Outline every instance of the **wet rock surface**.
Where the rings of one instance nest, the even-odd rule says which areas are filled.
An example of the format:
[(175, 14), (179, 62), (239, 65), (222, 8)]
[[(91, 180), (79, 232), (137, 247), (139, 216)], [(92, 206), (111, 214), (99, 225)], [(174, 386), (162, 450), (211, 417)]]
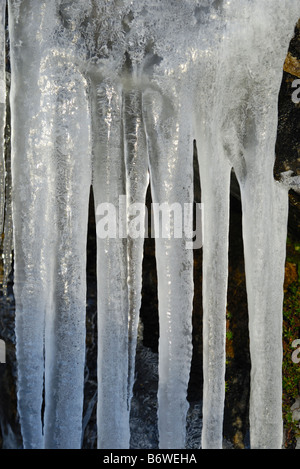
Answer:
[(276, 180), (280, 179), (282, 172), (288, 171), (292, 171), (294, 175), (300, 175), (300, 146), (299, 142), (300, 128), (300, 103), (294, 102), (292, 94), (299, 86), (295, 86), (294, 82), (300, 78), (300, 20), (295, 31), (295, 35), (290, 44), (288, 55), (284, 67), (282, 83), (279, 95), (278, 114), (278, 130), (276, 148), (276, 159), (274, 167), (274, 176)]
[[(295, 91), (295, 80), (300, 80), (300, 19), (296, 27), (294, 37), (291, 42), (284, 67), (282, 83), (279, 95), (278, 116), (278, 130), (276, 148), (276, 158), (274, 168), (274, 176), (276, 180), (281, 180), (281, 173), (290, 171), (292, 176), (300, 176), (300, 102), (293, 102), (292, 96)], [(289, 228), (294, 232), (297, 237), (300, 237), (300, 194), (291, 189), (289, 196), (290, 203), (289, 218)], [(297, 95), (300, 96), (300, 91)]]

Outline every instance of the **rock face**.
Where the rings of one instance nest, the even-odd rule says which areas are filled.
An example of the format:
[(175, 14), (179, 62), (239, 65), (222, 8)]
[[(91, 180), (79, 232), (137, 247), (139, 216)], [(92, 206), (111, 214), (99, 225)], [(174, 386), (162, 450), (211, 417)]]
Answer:
[[(274, 167), (274, 175), (275, 179), (280, 180), (282, 172), (291, 171), (293, 176), (300, 175), (300, 103), (293, 102), (292, 95), (295, 90), (295, 80), (300, 80), (300, 21), (299, 19), (295, 32), (295, 36), (291, 42), (284, 68), (282, 84), (279, 96), (278, 117), (278, 135), (276, 147), (276, 159)], [(300, 195), (294, 191), (290, 190), (290, 205), (289, 228), (299, 239), (300, 235)]]
[(22, 442), (17, 412), (16, 385), (16, 369), (15, 346), (14, 323), (14, 303), (12, 294), (11, 285), (9, 285), (8, 294), (5, 304), (2, 300), (0, 303), (1, 312), (0, 319), (0, 326), (1, 336), (5, 342), (6, 348), (6, 352), (5, 363), (0, 364), (0, 448), (7, 449), (22, 447)]
[[(276, 159), (274, 169), (274, 175), (275, 179), (279, 179), (282, 172), (291, 170), (296, 175), (300, 175), (300, 152), (299, 141), (300, 103), (294, 102), (292, 96), (295, 90), (295, 86), (294, 82), (300, 78), (300, 23), (299, 21), (295, 31), (295, 36), (291, 42), (284, 68), (282, 84), (279, 96), (278, 134), (276, 149)], [(297, 88), (300, 87), (298, 82)]]
[[(298, 427), (300, 431), (300, 397), (299, 395), (295, 402), (291, 408), (292, 413), (292, 417), (295, 422), (298, 422)], [(298, 436), (296, 446), (295, 450), (296, 449), (300, 449), (300, 439)]]

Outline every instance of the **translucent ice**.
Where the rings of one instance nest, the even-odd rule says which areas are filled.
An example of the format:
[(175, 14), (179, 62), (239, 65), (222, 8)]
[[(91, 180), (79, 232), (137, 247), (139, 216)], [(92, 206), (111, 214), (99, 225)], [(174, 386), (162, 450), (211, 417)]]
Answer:
[[(83, 376), (85, 357), (85, 301), (86, 287), (85, 276), (86, 262), (87, 208), (91, 178), (90, 149), (90, 124), (86, 80), (78, 68), (78, 56), (56, 11), (56, 2), (10, 2), (10, 25), (12, 80), (11, 100), (13, 133), (12, 142), (13, 206), (15, 265), (14, 290), (16, 301), (16, 320), (19, 411), (25, 448), (77, 448), (81, 441), (81, 418), (83, 395)], [(44, 391), (45, 399), (44, 432), (42, 428), (41, 415)]]
[[(228, 239), (230, 172), (234, 169), (241, 188), (252, 366), (251, 385), (251, 444), (253, 448), (280, 448), (282, 439), (281, 404), (281, 317), (289, 179), (280, 185), (272, 178), (277, 120), (277, 99), (287, 47), (299, 14), (298, 0), (188, 0), (150, 1), (56, 0), (52, 2), (37, 0), (9, 0), (9, 9), (12, 79), (11, 99), (12, 121), (12, 156), (16, 318), (18, 374), (18, 404), (25, 448), (79, 448), (81, 441), (84, 362), (85, 358), (85, 270), (88, 203), (91, 183), (93, 187), (96, 217), (100, 217), (103, 207), (114, 206), (117, 214), (126, 206), (125, 227), (116, 222), (117, 233), (125, 229), (125, 236), (97, 237), (98, 327), (98, 448), (129, 448), (129, 415), (134, 379), (135, 354), (141, 293), (143, 238), (132, 236), (132, 204), (145, 205), (146, 190), (150, 182), (153, 203), (188, 204), (193, 200), (192, 140), (197, 140), (204, 219), (203, 278), (204, 380), (202, 448), (221, 448), (225, 386), (225, 321), (228, 267)], [(187, 394), (192, 348), (193, 250), (187, 249), (186, 235), (157, 237), (156, 246), (160, 327), (158, 409), (159, 444), (161, 448), (183, 448), (185, 444)], [(3, 214), (3, 199), (1, 195), (0, 208)], [(154, 227), (159, 234), (158, 218)], [(146, 211), (141, 207), (140, 220)], [(3, 159), (0, 174), (3, 180)]]

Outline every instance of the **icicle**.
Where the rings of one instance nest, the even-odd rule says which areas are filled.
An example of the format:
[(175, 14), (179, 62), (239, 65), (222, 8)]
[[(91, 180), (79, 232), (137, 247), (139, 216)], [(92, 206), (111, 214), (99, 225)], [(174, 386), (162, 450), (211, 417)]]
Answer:
[(254, 1), (244, 2), (242, 6), (239, 0), (234, 0), (217, 6), (221, 17), (214, 15), (214, 20), (203, 25), (200, 35), (199, 60), (195, 69), (198, 74), (198, 130), (197, 139), (204, 213), (203, 307), (204, 375), (202, 448), (222, 448), (223, 407), (225, 386), (225, 323), (227, 275), (229, 181), (230, 170), (233, 166), (241, 186), (243, 209), (243, 229), (249, 309), (252, 373), (251, 396), (251, 443), (253, 447), (280, 447), (282, 431), (281, 416), (281, 326), (282, 292), (287, 214), (287, 192), (272, 181), (277, 118), (277, 100), (282, 72), (282, 66), (294, 25), (297, 19), (295, 2), (289, 5), (280, 3), (280, 12), (274, 10), (274, 2), (265, 2), (263, 9), (261, 3)]
[[(137, 343), (137, 335), (141, 300), (142, 278), (142, 267), (144, 236), (147, 235), (144, 231), (146, 220), (145, 206), (146, 192), (149, 181), (148, 170), (148, 163), (145, 132), (142, 111), (142, 94), (140, 90), (130, 90), (124, 92), (123, 102), (124, 112), (124, 135), (125, 157), (126, 179), (128, 238), (127, 252), (128, 266), (129, 321), (128, 326), (129, 353), (128, 358), (129, 362), (128, 381), (128, 402), (129, 408), (132, 395), (134, 382), (135, 366), (135, 359)], [(138, 86), (138, 82), (133, 85)]]
[[(178, 221), (183, 222), (184, 216), (184, 205), (193, 202), (192, 185), (193, 181), (192, 160), (192, 108), (189, 75), (190, 57), (186, 47), (192, 35), (182, 35), (183, 18), (190, 17), (193, 11), (193, 3), (188, 2), (182, 3), (173, 2), (170, 10), (164, 9), (164, 15), (160, 10), (161, 6), (154, 2), (149, 2), (146, 7), (132, 24), (132, 29), (136, 28), (137, 45), (144, 45), (145, 52), (142, 79), (143, 87), (142, 104), (144, 124), (146, 130), (152, 200), (154, 207), (154, 223), (156, 260), (158, 280), (159, 320), (160, 329), (159, 346), (158, 422), (160, 448), (184, 448), (186, 431), (187, 393), (192, 352), (192, 309), (193, 287), (192, 277), (193, 269), (193, 250), (187, 248), (187, 236), (182, 225), (178, 234)], [(166, 227), (164, 223), (170, 223), (170, 233), (163, 232)], [(143, 19), (147, 10), (147, 20)], [(138, 48), (136, 57), (140, 57)]]
[[(81, 443), (84, 362), (85, 358), (85, 304), (86, 300), (85, 263), (88, 203), (91, 178), (89, 146), (90, 136), (86, 81), (78, 70), (78, 55), (75, 47), (69, 47), (67, 32), (63, 33), (55, 3), (34, 1), (29, 9), (26, 1), (19, 3), (20, 16), (15, 16), (15, 2), (10, 2), (10, 24), (12, 71), (12, 149), (13, 205), (15, 264), (14, 290), (16, 301), (16, 326), (18, 373), (18, 403), (24, 444), (24, 448), (79, 448)], [(42, 427), (42, 412), (44, 381), (45, 379), (45, 398), (44, 433)], [(62, 48), (58, 40), (67, 41)]]
[[(118, 217), (119, 195), (125, 194), (124, 163), (122, 125), (122, 88), (107, 82), (97, 82), (95, 77), (92, 82), (93, 154), (93, 183), (97, 231), (98, 333), (98, 400), (97, 411), (98, 433), (98, 447), (103, 449), (116, 448), (128, 448), (130, 436), (129, 429), (129, 411), (127, 398), (128, 368), (128, 306), (127, 265), (127, 239), (125, 230), (125, 237), (119, 237), (120, 226)], [(107, 216), (107, 228), (103, 225)], [(109, 231), (105, 235), (105, 230), (115, 230)]]
[(203, 414), (202, 449), (221, 449), (223, 442), (223, 422), (225, 391), (225, 372), (226, 352), (225, 348), (226, 334), (226, 316), (228, 261), (229, 199), (231, 164), (223, 147), (222, 134), (219, 127), (221, 123), (223, 114), (227, 111), (220, 106), (223, 91), (222, 74), (222, 39), (223, 27), (219, 14), (214, 13), (212, 21), (201, 25), (197, 41), (199, 45), (197, 54), (195, 54), (193, 75), (196, 85), (195, 95), (196, 109), (196, 121), (195, 125), (201, 189), (201, 200), (204, 212), (203, 223), (203, 339)]
[[(14, 291), (16, 302), (16, 352), (18, 368), (18, 407), (22, 431), (24, 448), (43, 448), (43, 443), (41, 413), (42, 403), (44, 368), (44, 323), (45, 295), (48, 285), (43, 282), (44, 278), (42, 271), (48, 272), (44, 262), (34, 253), (41, 249), (42, 233), (38, 233), (38, 227), (43, 221), (43, 217), (35, 216), (33, 206), (35, 197), (38, 197), (37, 181), (30, 160), (29, 140), (31, 120), (35, 111), (38, 115), (39, 108), (38, 102), (33, 110), (33, 83), (37, 83), (36, 73), (39, 67), (39, 58), (38, 53), (21, 46), (24, 35), (24, 25), (33, 24), (25, 13), (21, 22), (17, 23), (12, 8), (15, 2), (9, 2), (9, 30), (11, 46), (11, 66), (12, 72), (11, 95), (12, 130), (12, 143), (13, 212), (15, 265), (14, 276)], [(32, 25), (29, 43), (33, 44), (34, 38), (34, 27)], [(40, 22), (40, 10), (37, 6), (35, 21)], [(30, 66), (31, 75), (26, 75), (26, 70)], [(41, 205), (40, 211), (44, 212), (45, 201)], [(42, 196), (41, 187), (38, 195)]]
[[(251, 365), (250, 428), (251, 448), (280, 449), (282, 444), (282, 312), (285, 252), (287, 229), (288, 203), (288, 194), (286, 189), (273, 181), (273, 171), (277, 125), (277, 98), (281, 82), (282, 69), (287, 50), (299, 13), (296, 2), (281, 2), (275, 15), (274, 2), (267, 2), (263, 10), (259, 2), (255, 5), (252, 18), (252, 31), (259, 27), (261, 21), (264, 25), (264, 39), (259, 37), (260, 31), (253, 41), (256, 52), (265, 63), (272, 59), (272, 67), (261, 67), (252, 55), (248, 58), (248, 66), (252, 76), (249, 85), (250, 97), (248, 107), (244, 156), (246, 167), (246, 177), (240, 180), (243, 212), (243, 231), (246, 277), (248, 299)], [(260, 21), (257, 20), (258, 14), (255, 8), (259, 8)], [(268, 37), (272, 43), (268, 48)], [(261, 50), (261, 43), (265, 50)]]
[[(250, 433), (251, 432), (251, 448), (280, 448), (282, 443), (282, 398), (281, 394), (282, 338), (282, 307), (288, 200), (287, 190), (274, 182), (273, 175), (277, 121), (277, 98), (281, 81), (283, 63), (297, 17), (296, 1), (288, 4), (280, 2), (275, 13), (274, 2), (265, 2), (263, 9), (260, 2), (253, 1), (244, 6), (244, 10), (237, 7), (238, 1), (232, 1), (231, 9), (225, 14), (226, 34), (223, 38), (218, 69), (219, 107), (220, 121), (216, 133), (222, 139), (224, 150), (237, 175), (241, 189), (243, 213), (243, 232), (249, 319), (251, 363)], [(234, 66), (234, 78), (231, 72)]]
[(48, 267), (50, 271), (48, 291), (49, 295), (49, 303), (46, 311), (45, 338), (45, 413), (44, 422), (45, 448), (56, 449), (80, 448), (81, 441), (85, 351), (86, 281), (86, 250), (89, 192), (91, 181), (90, 140), (90, 120), (87, 96), (88, 90), (87, 82), (73, 62), (65, 60), (63, 50), (61, 60), (56, 56), (53, 63), (48, 53), (49, 62), (43, 71), (49, 93), (44, 89), (42, 108), (48, 105), (47, 119), (51, 122), (50, 126), (45, 125), (48, 135), (42, 135), (45, 144), (50, 137), (55, 146), (50, 154), (52, 176), (48, 183), (50, 201), (48, 225), (52, 219), (53, 229), (48, 226), (48, 238), (42, 250), (52, 258)]
[[(197, 139), (204, 212), (203, 302), (204, 310), (204, 388), (202, 448), (221, 448), (225, 383), (225, 328), (230, 170), (234, 168), (241, 188), (252, 366), (251, 393), (251, 446), (256, 447), (280, 447), (282, 435), (281, 420), (281, 315), (283, 271), (287, 216), (287, 189), (276, 184), (272, 177), (277, 118), (277, 97), (283, 61), (298, 13), (297, 0), (275, 0), (221, 1), (198, 0), (170, 1), (167, 8), (159, 1), (139, 2), (69, 1), (9, 0), (9, 28), (11, 43), (12, 86), (11, 91), (12, 131), (12, 191), (14, 235), (17, 358), (18, 364), (18, 405), (25, 448), (79, 448), (81, 443), (85, 337), (85, 270), (88, 203), (93, 162), (93, 185), (97, 228), (98, 325), (98, 448), (129, 448), (129, 415), (133, 384), (138, 315), (141, 297), (142, 238), (134, 239), (132, 204), (145, 202), (149, 170), (153, 203), (179, 211), (183, 221), (184, 204), (192, 202), (192, 140)], [(187, 405), (186, 397), (192, 351), (191, 335), (193, 255), (181, 226), (181, 236), (161, 236), (158, 216), (155, 220), (160, 329), (159, 352), (158, 428), (161, 448), (184, 448)], [(0, 5), (0, 133), (4, 134), (5, 112), (4, 45), (4, 1)], [(0, 215), (3, 228), (5, 163), (1, 155), (0, 168)], [(4, 256), (9, 259), (11, 220), (8, 205), (5, 222)], [(129, 58), (135, 66), (129, 70), (125, 67)], [(123, 206), (127, 209), (124, 225)], [(8, 171), (6, 187), (10, 187)]]
[[(186, 249), (186, 239), (182, 231), (181, 238), (176, 238), (173, 232), (170, 237), (163, 238), (159, 231), (159, 216), (154, 225), (156, 236), (156, 255), (158, 282), (159, 316), (160, 326), (159, 357), (158, 422), (160, 448), (185, 448), (186, 415), (188, 407), (186, 398), (192, 352), (191, 333), (191, 317), (193, 292), (192, 277), (192, 265), (193, 257), (192, 250)], [(180, 111), (175, 103), (180, 101), (181, 96), (174, 96), (172, 103), (164, 95), (157, 92), (146, 91), (143, 97), (143, 110), (147, 134), (150, 170), (151, 191), (154, 204), (166, 204), (170, 208), (169, 217), (174, 209), (183, 210), (184, 203), (190, 203), (192, 199), (191, 189), (192, 173), (192, 143), (190, 131), (190, 120), (186, 105)], [(171, 219), (171, 226), (174, 230), (174, 225)], [(165, 129), (166, 124), (168, 128), (167, 133)]]
[(204, 207), (204, 218), (203, 275), (203, 373), (204, 377), (203, 400), (203, 418), (202, 449), (213, 448), (218, 449), (222, 448), (223, 419), (225, 390), (225, 363), (226, 357), (225, 350), (226, 330), (225, 323), (228, 268), (228, 240), (229, 218), (229, 195), (231, 167), (225, 159), (222, 149), (213, 143), (215, 138), (211, 137), (209, 148), (206, 152), (200, 145), (199, 152), (199, 166), (201, 178), (201, 201)]

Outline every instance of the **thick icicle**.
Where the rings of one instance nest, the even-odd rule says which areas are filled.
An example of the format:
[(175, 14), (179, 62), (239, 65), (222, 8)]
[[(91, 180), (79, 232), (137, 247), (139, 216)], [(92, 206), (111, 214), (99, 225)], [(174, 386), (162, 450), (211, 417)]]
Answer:
[[(148, 234), (144, 232), (146, 220), (145, 206), (146, 192), (149, 183), (147, 149), (146, 151), (146, 139), (142, 113), (142, 93), (140, 89), (133, 89), (124, 91), (123, 99), (124, 117), (123, 125), (124, 131), (124, 146), (125, 156), (127, 207), (127, 225), (128, 242), (127, 246), (128, 274), (129, 313), (128, 324), (128, 345), (129, 349), (128, 354), (128, 405), (130, 405), (133, 390), (135, 370), (135, 360), (137, 341), (137, 334), (141, 301), (142, 277), (142, 268), (144, 236)], [(137, 80), (133, 80), (132, 86), (139, 88), (139, 84)]]
[(192, 276), (193, 252), (186, 248), (186, 239), (182, 231), (181, 238), (176, 238), (175, 225), (172, 219), (174, 209), (174, 220), (184, 207), (184, 203), (190, 203), (192, 199), (191, 189), (192, 173), (192, 143), (189, 122), (189, 116), (185, 107), (179, 110), (175, 102), (182, 97), (176, 96), (171, 104), (167, 97), (155, 91), (146, 91), (143, 97), (143, 107), (148, 141), (150, 168), (150, 178), (153, 203), (162, 205), (166, 202), (169, 209), (171, 236), (163, 238), (160, 230), (159, 222), (163, 217), (155, 219), (156, 255), (158, 282), (159, 316), (160, 326), (159, 355), (158, 423), (160, 448), (185, 448), (186, 413), (188, 408), (187, 398), (187, 388), (189, 377), (192, 350), (191, 335), (191, 316), (193, 291)]
[(81, 4), (77, 4), (76, 9), (69, 11), (68, 6), (62, 2), (60, 10), (54, 12), (53, 41), (46, 41), (40, 66), (39, 84), (41, 88), (40, 110), (47, 112), (36, 119), (42, 121), (42, 131), (40, 149), (47, 155), (46, 149), (50, 149), (47, 163), (52, 175), (47, 182), (49, 192), (50, 204), (47, 222), (48, 227), (49, 245), (44, 246), (45, 254), (49, 256), (50, 283), (48, 287), (49, 297), (46, 312), (45, 337), (45, 409), (44, 424), (45, 448), (80, 448), (81, 444), (85, 349), (86, 281), (86, 250), (88, 205), (91, 180), (91, 132), (87, 82), (82, 73), (81, 50), (82, 44), (77, 35), (80, 26), (85, 17), (85, 7)]
[[(251, 449), (280, 449), (283, 441), (282, 404), (282, 311), (285, 251), (287, 231), (288, 201), (288, 190), (273, 180), (274, 150), (276, 141), (277, 107), (276, 97), (280, 86), (280, 66), (283, 62), (286, 50), (276, 50), (278, 57), (278, 76), (273, 79), (252, 83), (251, 114), (247, 116), (248, 132), (246, 137), (244, 154), (246, 165), (246, 177), (240, 181), (243, 213), (243, 234), (245, 257), (246, 279), (248, 302), (251, 363), (250, 426)], [(259, 103), (256, 99), (258, 95), (262, 98)]]
[[(282, 443), (282, 304), (288, 203), (287, 190), (273, 181), (273, 174), (277, 121), (277, 98), (281, 82), (282, 69), (288, 46), (298, 16), (296, 2), (279, 2), (274, 10), (274, 2), (266, 1), (263, 6), (260, 1), (252, 1), (237, 9), (238, 1), (232, 2), (232, 10), (225, 13), (226, 33), (221, 51), (220, 70), (220, 126), (224, 149), (237, 175), (241, 189), (243, 213), (243, 232), (249, 319), (251, 364), (250, 431), (252, 448), (280, 448)], [(236, 72), (232, 76), (232, 66)]]
[[(184, 18), (193, 17), (193, 2), (172, 2), (171, 10), (163, 8), (160, 2), (148, 2), (146, 8), (136, 4), (137, 12), (131, 26), (138, 45), (136, 52), (137, 60), (141, 60), (143, 92), (143, 117), (146, 130), (152, 200), (153, 204), (156, 258), (158, 281), (159, 319), (160, 328), (159, 339), (158, 427), (160, 448), (185, 448), (186, 416), (188, 407), (187, 392), (192, 352), (192, 340), (193, 252), (186, 244), (188, 236), (183, 227), (185, 204), (189, 204), (193, 201), (192, 138), (192, 106), (190, 90), (189, 69), (191, 58), (188, 48), (192, 35), (183, 33)], [(170, 233), (163, 232), (169, 223)]]
[[(12, 117), (12, 143), (13, 210), (15, 263), (14, 270), (14, 292), (16, 303), (16, 352), (18, 367), (18, 405), (24, 448), (43, 448), (43, 440), (41, 414), (43, 394), (44, 366), (44, 327), (45, 311), (48, 300), (47, 290), (49, 286), (47, 260), (43, 251), (44, 235), (41, 231), (46, 224), (47, 192), (44, 187), (45, 174), (49, 176), (49, 171), (45, 171), (45, 163), (34, 157), (35, 151), (31, 148), (34, 137), (31, 133), (31, 122), (40, 111), (38, 97), (33, 95), (33, 83), (37, 88), (40, 53), (38, 47), (33, 48), (35, 34), (42, 17), (40, 7), (36, 4), (33, 22), (31, 17), (32, 11), (23, 11), (19, 19), (15, 13), (15, 7), (21, 6), (19, 2), (10, 1), (9, 6), (9, 30), (11, 46), (11, 58), (12, 80), (10, 97)], [(35, 131), (39, 140), (40, 128)], [(30, 32), (25, 31), (27, 26)]]
[(98, 333), (98, 400), (97, 411), (98, 433), (98, 447), (102, 449), (124, 449), (129, 448), (129, 412), (127, 396), (128, 388), (128, 306), (126, 216), (125, 220), (125, 237), (119, 237), (119, 229), (122, 229), (122, 221), (119, 225), (119, 196), (125, 194), (125, 176), (122, 127), (122, 87), (108, 82), (99, 82), (94, 78), (92, 83), (93, 149), (93, 187), (94, 191), (97, 231)]
[(245, 249), (245, 261), (248, 299), (251, 363), (250, 427), (251, 431), (251, 449), (281, 449), (283, 432), (282, 415), (282, 309), (285, 251), (288, 204), (287, 190), (270, 179), (269, 184), (264, 179), (262, 188), (259, 181), (249, 178), (242, 189), (243, 213), (243, 233)]
[[(280, 391), (281, 387), (281, 322), (283, 267), (285, 246), (286, 218), (286, 191), (277, 187), (272, 179), (277, 118), (277, 97), (281, 80), (283, 62), (296, 19), (296, 2), (280, 4), (275, 12), (273, 2), (262, 3), (255, 0), (242, 3), (238, 0), (219, 2), (218, 11), (202, 28), (199, 35), (199, 56), (195, 69), (199, 79), (198, 96), (198, 129), (197, 138), (202, 194), (204, 205), (204, 285), (203, 290), (204, 326), (204, 387), (202, 448), (222, 447), (222, 440), (225, 358), (225, 321), (227, 278), (228, 221), (229, 176), (232, 165), (240, 182), (243, 203), (245, 255), (249, 304), (252, 374), (251, 397), (251, 438), (253, 446), (268, 447), (280, 446), (282, 428)], [(268, 422), (273, 422), (274, 428), (272, 433), (268, 429)], [(271, 255), (270, 245), (277, 251), (277, 256)], [(274, 315), (273, 322), (269, 319), (272, 309)], [(268, 368), (267, 361), (272, 361)]]
[(225, 371), (226, 353), (225, 349), (226, 333), (226, 317), (228, 262), (229, 199), (231, 164), (223, 148), (222, 135), (219, 128), (223, 110), (220, 105), (223, 90), (220, 70), (222, 70), (221, 60), (222, 40), (222, 23), (218, 12), (212, 11), (211, 20), (206, 23), (200, 13), (198, 19), (199, 23), (198, 48), (194, 61), (194, 78), (196, 85), (195, 103), (197, 107), (195, 124), (201, 188), (201, 200), (204, 212), (203, 221), (203, 377), (203, 412), (202, 449), (221, 449), (223, 441), (223, 422), (225, 391)]
[[(282, 2), (275, 13), (273, 2), (268, 2), (262, 10), (258, 1), (253, 12), (252, 29), (259, 28), (258, 15), (264, 24), (264, 40), (260, 36), (259, 30), (253, 42), (254, 48), (265, 63), (272, 59), (272, 67), (262, 67), (250, 56), (248, 60), (248, 66), (251, 71), (249, 109), (247, 134), (244, 154), (246, 165), (246, 177), (241, 182), (241, 189), (243, 213), (243, 234), (245, 254), (245, 262), (249, 317), (251, 364), (250, 431), (251, 449), (281, 449), (283, 433), (282, 420), (282, 310), (285, 252), (287, 230), (288, 196), (286, 188), (274, 182), (273, 177), (277, 123), (277, 98), (281, 82), (282, 69), (287, 50), (299, 13), (296, 2)], [(260, 44), (264, 45), (266, 52), (261, 51)], [(272, 42), (268, 47), (270, 37)]]
[(61, 59), (56, 56), (54, 63), (50, 61), (43, 71), (47, 88), (50, 92), (43, 90), (43, 101), (40, 108), (48, 106), (47, 119), (51, 124), (45, 124), (46, 133), (43, 137), (46, 143), (49, 137), (54, 146), (51, 154), (52, 176), (48, 184), (52, 193), (51, 221), (53, 228), (48, 227), (48, 236), (51, 231), (51, 245), (46, 247), (51, 260), (48, 267), (51, 273), (50, 283), (48, 287), (50, 302), (46, 312), (45, 341), (45, 415), (44, 420), (45, 448), (59, 449), (80, 448), (81, 442), (85, 353), (86, 278), (86, 248), (89, 192), (91, 181), (90, 148), (90, 127), (89, 108), (87, 98), (87, 82), (78, 69), (75, 68), (72, 60), (66, 60), (63, 53)]
[[(78, 68), (78, 56), (75, 44), (70, 44), (68, 34), (61, 25), (55, 3), (41, 2), (12, 2), (10, 4), (10, 23), (12, 71), (13, 76), (11, 100), (12, 106), (12, 153), (15, 268), (16, 327), (18, 371), (18, 399), (24, 448), (79, 448), (81, 441), (84, 363), (85, 359), (85, 304), (86, 300), (85, 261), (89, 189), (91, 178), (89, 147), (89, 114), (86, 91), (86, 82)], [(45, 381), (45, 398), (44, 437), (42, 427), (43, 385)]]

